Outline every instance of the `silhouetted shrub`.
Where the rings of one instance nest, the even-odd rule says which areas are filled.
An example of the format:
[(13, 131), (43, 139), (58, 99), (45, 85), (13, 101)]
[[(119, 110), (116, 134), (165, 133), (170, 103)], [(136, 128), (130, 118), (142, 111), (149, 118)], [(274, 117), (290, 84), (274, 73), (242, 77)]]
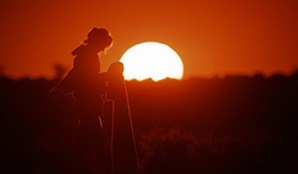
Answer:
[[(238, 77), (228, 76), (223, 78), (205, 79), (194, 78), (180, 81), (167, 79), (156, 83), (149, 80), (141, 82), (135, 81), (127, 81), (127, 86), (137, 139), (139, 143), (143, 173), (271, 173), (275, 171), (290, 173), (297, 173), (298, 145), (298, 80), (297, 71), (288, 76), (278, 74), (266, 78), (260, 74), (250, 77)], [(0, 151), (0, 173), (31, 173), (39, 171), (46, 173), (71, 173), (76, 170), (71, 166), (81, 166), (74, 158), (77, 121), (75, 117), (72, 98), (58, 93), (49, 93), (50, 89), (57, 83), (59, 79), (49, 81), (45, 79), (28, 79), (14, 80), (4, 77), (0, 77), (0, 134), (1, 138)], [(173, 127), (180, 127), (174, 130)]]
[(191, 162), (195, 154), (196, 138), (192, 134), (183, 132), (177, 129), (171, 129), (169, 130), (160, 128), (159, 130), (158, 128), (152, 130), (147, 134), (143, 136), (140, 143), (141, 147), (141, 155), (142, 166), (145, 173), (186, 173), (190, 172)]

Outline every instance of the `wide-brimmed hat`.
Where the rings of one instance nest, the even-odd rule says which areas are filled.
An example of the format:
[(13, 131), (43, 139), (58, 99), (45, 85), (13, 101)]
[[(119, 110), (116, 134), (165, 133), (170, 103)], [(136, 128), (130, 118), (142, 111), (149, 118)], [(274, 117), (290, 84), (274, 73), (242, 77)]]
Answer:
[(94, 28), (90, 30), (87, 36), (87, 40), (83, 41), (88, 44), (93, 44), (102, 43), (106, 46), (109, 46), (112, 42), (112, 38), (107, 30), (103, 28)]

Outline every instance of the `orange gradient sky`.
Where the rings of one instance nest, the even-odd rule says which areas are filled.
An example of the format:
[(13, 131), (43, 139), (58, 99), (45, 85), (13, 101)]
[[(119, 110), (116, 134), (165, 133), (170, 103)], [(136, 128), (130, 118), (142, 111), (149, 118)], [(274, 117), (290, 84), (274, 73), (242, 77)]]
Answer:
[(95, 26), (107, 28), (112, 34), (114, 38), (114, 45), (101, 60), (102, 70), (106, 70), (111, 63), (119, 60), (126, 50), (136, 44), (146, 41), (156, 41), (169, 45), (180, 55), (184, 64), (184, 77), (199, 76), (208, 76), (230, 74), (252, 74), (256, 72), (263, 72), (267, 74), (278, 72), (288, 73), (298, 67), (298, 1), (294, 0), (168, 0), (64, 0), (52, 0), (48, 1), (36, 0), (1, 0), (0, 9), (1, 28), (0, 26), (1, 48), (0, 65), (4, 67), (5, 73), (13, 77), (28, 76), (36, 77), (41, 76), (50, 77), (53, 73), (53, 64), (59, 63), (71, 69), (73, 58), (70, 53), (85, 37), (89, 29)]

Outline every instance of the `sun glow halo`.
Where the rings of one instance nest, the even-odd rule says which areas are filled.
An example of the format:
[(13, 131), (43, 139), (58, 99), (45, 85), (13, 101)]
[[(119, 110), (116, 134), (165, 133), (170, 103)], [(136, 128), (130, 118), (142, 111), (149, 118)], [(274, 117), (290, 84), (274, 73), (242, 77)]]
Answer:
[(136, 45), (127, 50), (121, 58), (120, 60), (124, 65), (124, 76), (126, 80), (136, 79), (140, 81), (145, 79), (152, 78), (155, 82), (165, 78), (182, 79), (183, 75), (183, 64), (178, 54), (171, 48), (167, 45), (161, 43), (155, 42), (145, 42)]

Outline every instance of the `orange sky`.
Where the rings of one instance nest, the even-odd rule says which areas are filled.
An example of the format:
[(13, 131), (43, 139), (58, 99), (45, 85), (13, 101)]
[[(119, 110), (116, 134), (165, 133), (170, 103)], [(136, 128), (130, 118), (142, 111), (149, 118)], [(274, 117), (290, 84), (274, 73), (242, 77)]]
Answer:
[(112, 33), (115, 43), (108, 53), (102, 59), (102, 69), (106, 70), (111, 63), (118, 60), (127, 49), (136, 44), (145, 41), (157, 41), (167, 44), (177, 51), (184, 63), (185, 69), (185, 77), (196, 76), (206, 76), (241, 73), (250, 74), (261, 71), (268, 74), (279, 71), (287, 73), (298, 67), (298, 0), (292, 0), (170, 0), (67, 0), (52, 0), (48, 1), (38, 0), (0, 0), (0, 13), (1, 25), (0, 29), (1, 41), (1, 48), (0, 65), (4, 66), (4, 71), (9, 75), (16, 77), (27, 75), (35, 76), (49, 76), (53, 74), (53, 64), (60, 63), (71, 69), (73, 57), (69, 54), (85, 37), (89, 29), (95, 26), (107, 28)]

